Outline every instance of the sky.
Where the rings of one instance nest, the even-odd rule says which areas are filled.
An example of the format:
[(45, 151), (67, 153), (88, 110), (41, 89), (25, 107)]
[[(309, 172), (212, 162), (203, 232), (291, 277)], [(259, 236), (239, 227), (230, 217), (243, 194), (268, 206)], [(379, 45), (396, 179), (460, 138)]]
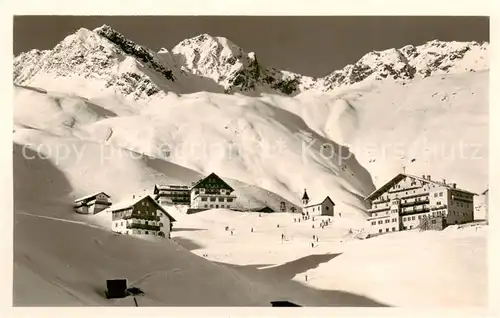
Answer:
[(489, 17), (442, 16), (424, 17), (400, 16), (281, 16), (277, 17), (267, 16), (14, 16), (13, 50), (15, 55), (33, 49), (50, 49), (66, 37), (80, 28), (93, 29), (104, 24), (108, 24), (134, 42), (156, 51), (163, 47), (169, 50), (184, 39), (204, 33), (227, 38), (248, 52), (255, 52), (259, 61), (266, 65), (310, 76), (321, 77), (356, 61), (369, 51), (403, 47), (408, 44), (419, 45), (434, 39), (445, 41), (489, 41)]

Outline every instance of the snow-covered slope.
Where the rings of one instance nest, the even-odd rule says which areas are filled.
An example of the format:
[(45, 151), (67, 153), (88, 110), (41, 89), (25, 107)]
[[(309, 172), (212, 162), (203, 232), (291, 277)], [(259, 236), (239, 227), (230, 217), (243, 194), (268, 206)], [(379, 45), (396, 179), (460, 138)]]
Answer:
[[(442, 231), (405, 231), (366, 240), (357, 240), (348, 234), (348, 229), (340, 227), (335, 220), (324, 229), (318, 226), (325, 216), (294, 223), (293, 216), (281, 214), (258, 215), (249, 213), (237, 214), (222, 210), (213, 210), (206, 213), (193, 215), (179, 221), (179, 229), (173, 232), (173, 238), (198, 255), (204, 255), (212, 261), (228, 264), (250, 276), (265, 275), (277, 285), (290, 280), (322, 290), (341, 290), (368, 297), (392, 306), (425, 308), (476, 307), (486, 307), (488, 302), (487, 248), (488, 226), (479, 225), (460, 228), (452, 226)], [(223, 230), (227, 225), (234, 233)], [(312, 237), (319, 237), (318, 242)], [(286, 239), (281, 240), (282, 233)]]
[(266, 102), (287, 110), (303, 118), (307, 125), (319, 134), (346, 146), (369, 172), (376, 186), (380, 186), (405, 168), (407, 173), (418, 175), (430, 175), (436, 180), (445, 179), (449, 182), (478, 193), (484, 191), (488, 180), (489, 139), (488, 135), (489, 117), (489, 71), (446, 75), (438, 75), (420, 79), (415, 79), (404, 85), (392, 82), (372, 83), (359, 84), (323, 94), (311, 91), (299, 95), (292, 99), (270, 95), (262, 98)]

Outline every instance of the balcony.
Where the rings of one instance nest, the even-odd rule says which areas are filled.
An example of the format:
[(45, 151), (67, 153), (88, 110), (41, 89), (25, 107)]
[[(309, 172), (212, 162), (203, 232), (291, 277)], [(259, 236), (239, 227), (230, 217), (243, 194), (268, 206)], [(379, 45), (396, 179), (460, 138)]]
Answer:
[(368, 209), (368, 212), (372, 213), (373, 212), (377, 212), (386, 210), (390, 210), (390, 206), (386, 206), (388, 207), (384, 207), (372, 208)]
[(133, 222), (135, 223), (127, 224), (126, 227), (128, 229), (141, 229), (145, 230), (158, 231), (161, 229), (159, 225), (154, 225), (137, 223)]
[(405, 198), (406, 202), (401, 201), (400, 205), (403, 206), (411, 206), (425, 204), (430, 203), (429, 198), (425, 198), (420, 200), (414, 200), (408, 201)]
[(402, 210), (402, 214), (405, 215), (410, 215), (414, 214), (425, 213), (430, 211), (430, 208), (427, 206), (417, 206), (412, 209)]
[(160, 216), (156, 216), (143, 214), (130, 214), (132, 215), (127, 215), (122, 217), (122, 219), (126, 220), (134, 218), (134, 219), (138, 219), (152, 221), (160, 221)]
[(433, 211), (435, 210), (446, 209), (447, 207), (447, 205), (443, 204), (440, 205), (434, 206), (433, 205), (430, 209)]
[(391, 201), (391, 199), (389, 198), (382, 198), (380, 199), (379, 199), (372, 201), (372, 205), (373, 204), (385, 203)]

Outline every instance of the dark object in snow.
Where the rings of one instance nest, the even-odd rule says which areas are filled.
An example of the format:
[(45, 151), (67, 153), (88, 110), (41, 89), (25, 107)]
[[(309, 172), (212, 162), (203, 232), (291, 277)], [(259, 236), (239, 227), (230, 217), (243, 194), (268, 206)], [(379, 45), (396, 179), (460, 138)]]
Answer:
[(415, 162), (416, 160), (417, 159), (412, 159), (411, 162)]
[(127, 279), (112, 279), (106, 281), (107, 290), (105, 292), (106, 298), (110, 299), (113, 298), (123, 298), (127, 296)]
[(273, 307), (303, 307), (299, 305), (288, 301), (271, 301), (272, 308)]
[(128, 288), (127, 291), (130, 294), (135, 296), (136, 295), (144, 295), (144, 292), (140, 289), (136, 287), (130, 287), (132, 288)]

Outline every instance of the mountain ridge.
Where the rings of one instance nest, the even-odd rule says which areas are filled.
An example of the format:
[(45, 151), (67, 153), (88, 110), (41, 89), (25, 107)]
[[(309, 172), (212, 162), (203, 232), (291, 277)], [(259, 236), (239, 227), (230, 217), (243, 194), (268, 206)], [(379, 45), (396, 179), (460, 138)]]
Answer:
[(66, 37), (51, 50), (32, 50), (14, 57), (14, 80), (16, 84), (33, 86), (33, 82), (40, 82), (49, 77), (78, 77), (104, 80), (102, 88), (111, 88), (117, 93), (137, 99), (150, 99), (152, 95), (160, 97), (170, 92), (178, 94), (205, 91), (230, 94), (237, 93), (253, 96), (264, 93), (293, 96), (309, 90), (315, 90), (325, 92), (370, 80), (376, 81), (393, 80), (404, 84), (409, 80), (441, 74), (451, 74), (489, 69), (488, 62), (489, 42), (447, 42), (434, 40), (418, 46), (408, 45), (403, 47), (370, 52), (361, 57), (356, 63), (347, 65), (339, 70), (335, 70), (323, 77), (311, 77), (263, 65), (259, 60), (255, 52), (246, 52), (236, 44), (223, 37), (214, 37), (208, 34), (202, 34), (182, 41), (170, 50), (163, 48), (155, 52), (128, 39), (107, 24), (92, 30), (82, 28)]

